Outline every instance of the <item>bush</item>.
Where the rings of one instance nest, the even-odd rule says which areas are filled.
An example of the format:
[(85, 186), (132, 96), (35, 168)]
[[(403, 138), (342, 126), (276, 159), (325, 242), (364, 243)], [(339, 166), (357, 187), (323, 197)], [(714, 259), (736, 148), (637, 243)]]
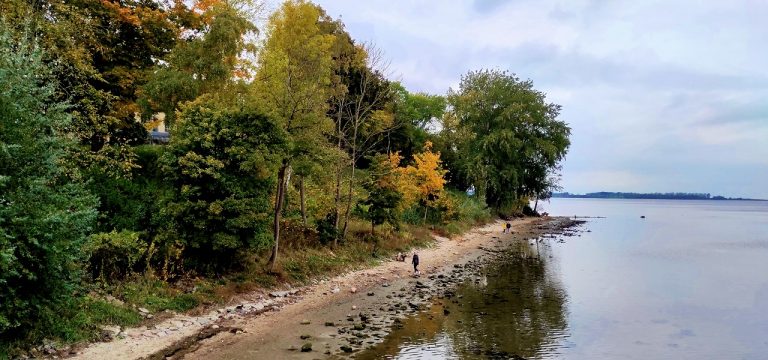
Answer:
[(316, 228), (318, 235), (319, 240), (322, 245), (326, 245), (333, 242), (337, 237), (339, 235), (339, 231), (336, 227), (335, 213), (330, 213), (324, 218), (316, 222)]
[(71, 297), (79, 282), (84, 254), (81, 248), (94, 223), (96, 200), (76, 180), (78, 175), (75, 169), (65, 167), (66, 154), (72, 151), (73, 145), (61, 134), (69, 119), (63, 106), (51, 100), (55, 89), (50, 81), (50, 74), (40, 61), (40, 54), (33, 50), (35, 46), (12, 40), (5, 25), (0, 21), (0, 340), (25, 336), (39, 322), (41, 314), (57, 308), (62, 300)]
[(161, 209), (161, 214), (171, 220), (164, 239), (182, 241), (185, 261), (189, 267), (206, 272), (212, 272), (227, 269), (238, 263), (236, 258), (244, 251), (267, 248), (271, 243), (270, 223), (271, 203), (271, 192), (275, 185), (275, 170), (278, 160), (276, 153), (282, 150), (284, 143), (283, 134), (270, 118), (258, 109), (245, 108), (211, 96), (204, 96), (185, 106), (177, 121), (174, 136), (163, 159), (167, 176), (173, 181), (174, 195)]
[(148, 257), (149, 245), (140, 238), (140, 233), (125, 230), (120, 232), (114, 231), (107, 233), (101, 233), (92, 235), (85, 250), (90, 254), (89, 263), (89, 269), (93, 277), (101, 279), (103, 281), (123, 278), (133, 272), (140, 260)]

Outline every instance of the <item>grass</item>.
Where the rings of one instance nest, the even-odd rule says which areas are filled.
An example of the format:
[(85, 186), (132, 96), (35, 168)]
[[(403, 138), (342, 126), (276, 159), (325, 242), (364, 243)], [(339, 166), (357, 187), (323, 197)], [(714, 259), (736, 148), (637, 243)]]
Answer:
[[(93, 341), (99, 338), (102, 325), (118, 325), (122, 327), (137, 326), (144, 318), (133, 308), (86, 295), (77, 297), (71, 297), (51, 306), (42, 308), (37, 322), (33, 329), (20, 338), (8, 338), (0, 339), (0, 359), (7, 359), (22, 353), (31, 344), (43, 344), (52, 342), (58, 344), (69, 344), (86, 341)], [(33, 357), (43, 355), (32, 352)]]

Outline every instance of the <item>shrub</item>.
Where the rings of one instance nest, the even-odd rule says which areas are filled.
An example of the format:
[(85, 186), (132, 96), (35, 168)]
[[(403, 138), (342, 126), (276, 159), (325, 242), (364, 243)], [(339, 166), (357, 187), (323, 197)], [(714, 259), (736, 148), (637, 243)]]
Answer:
[(64, 165), (65, 154), (71, 151), (73, 145), (61, 133), (69, 120), (64, 106), (51, 100), (54, 88), (50, 81), (50, 74), (41, 63), (39, 54), (32, 45), (12, 40), (5, 25), (0, 22), (0, 339), (25, 336), (40, 319), (41, 313), (56, 308), (61, 300), (71, 296), (78, 283), (84, 253), (81, 248), (94, 223), (96, 200), (75, 179), (79, 178), (76, 171)]
[(89, 263), (89, 269), (93, 277), (105, 280), (119, 279), (125, 277), (135, 270), (139, 261), (147, 256), (149, 245), (140, 238), (140, 233), (131, 231), (124, 230), (119, 232), (115, 231), (108, 233), (101, 233), (92, 235), (89, 240), (86, 250), (90, 254)]
[(271, 244), (269, 215), (271, 211), (270, 195), (275, 183), (274, 175), (278, 159), (275, 154), (284, 146), (284, 135), (264, 113), (257, 109), (247, 108), (210, 96), (203, 96), (197, 100), (185, 106), (177, 121), (174, 135), (163, 160), (167, 176), (174, 182), (174, 196), (161, 208), (161, 214), (172, 220), (167, 231), (166, 239), (178, 239), (183, 245), (185, 259), (190, 267), (208, 272), (232, 267), (241, 251), (265, 248)]

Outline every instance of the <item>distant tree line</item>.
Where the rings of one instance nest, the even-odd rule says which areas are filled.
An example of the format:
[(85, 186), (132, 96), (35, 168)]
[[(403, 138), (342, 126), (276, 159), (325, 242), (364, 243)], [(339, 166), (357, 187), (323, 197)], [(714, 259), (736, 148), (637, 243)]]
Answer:
[(682, 192), (668, 193), (644, 193), (622, 192), (597, 192), (582, 194), (572, 194), (568, 192), (556, 192), (552, 194), (551, 198), (587, 198), (610, 199), (656, 199), (679, 200), (753, 200), (755, 199), (741, 198), (732, 198), (720, 196), (713, 196), (709, 193), (686, 193)]

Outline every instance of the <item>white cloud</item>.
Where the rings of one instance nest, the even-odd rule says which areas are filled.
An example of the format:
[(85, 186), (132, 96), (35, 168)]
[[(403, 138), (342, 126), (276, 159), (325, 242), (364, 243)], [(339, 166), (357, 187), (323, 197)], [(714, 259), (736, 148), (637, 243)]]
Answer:
[(647, 1), (563, 0), (387, 1), (319, 0), (331, 16), (341, 16), (353, 37), (362, 41), (374, 41), (392, 61), (391, 69), (410, 90), (442, 93), (458, 84), (461, 75), (475, 68), (505, 68), (534, 81), (535, 86), (549, 93), (548, 100), (564, 105), (562, 119), (572, 124), (573, 144), (563, 170), (564, 185), (568, 191), (598, 191), (602, 190), (647, 191), (696, 191), (768, 198), (768, 146), (768, 72), (764, 64), (768, 54), (764, 41), (768, 34), (764, 21), (768, 16), (768, 2), (753, 0), (725, 1)]

